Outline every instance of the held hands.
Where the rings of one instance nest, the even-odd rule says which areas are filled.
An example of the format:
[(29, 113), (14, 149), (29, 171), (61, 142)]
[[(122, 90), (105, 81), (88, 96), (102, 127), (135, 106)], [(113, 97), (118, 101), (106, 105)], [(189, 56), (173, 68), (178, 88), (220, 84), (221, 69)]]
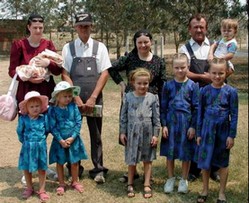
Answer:
[(152, 147), (156, 147), (158, 142), (158, 137), (157, 136), (153, 136), (151, 141), (151, 145)]
[(71, 147), (67, 145), (69, 144), (64, 140), (60, 140), (59, 142), (63, 148), (68, 148)]
[(194, 138), (195, 136), (195, 129), (190, 127), (188, 130), (187, 135), (188, 139), (190, 140)]
[(69, 147), (70, 147), (74, 140), (74, 138), (72, 137), (70, 137), (65, 140), (68, 146)]
[(126, 145), (127, 141), (127, 138), (125, 134), (120, 134), (120, 142), (124, 145)]
[(73, 142), (74, 140), (74, 138), (72, 137), (70, 137), (65, 140), (60, 140), (59, 142), (63, 148), (69, 148)]

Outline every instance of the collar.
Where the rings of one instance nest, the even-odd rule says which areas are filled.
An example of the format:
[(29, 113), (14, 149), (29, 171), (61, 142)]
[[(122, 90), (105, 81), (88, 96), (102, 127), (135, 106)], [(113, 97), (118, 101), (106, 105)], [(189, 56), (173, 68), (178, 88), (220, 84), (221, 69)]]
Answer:
[[(208, 38), (206, 37), (205, 36), (204, 43), (203, 41), (202, 45), (206, 45), (210, 46), (210, 42)], [(189, 40), (191, 47), (195, 44), (199, 44), (195, 41), (194, 40), (191, 36), (190, 42)]]
[(78, 38), (75, 40), (76, 46), (87, 48), (89, 48), (90, 45), (93, 44), (93, 39), (90, 37), (86, 43), (84, 43), (79, 39), (81, 38)]

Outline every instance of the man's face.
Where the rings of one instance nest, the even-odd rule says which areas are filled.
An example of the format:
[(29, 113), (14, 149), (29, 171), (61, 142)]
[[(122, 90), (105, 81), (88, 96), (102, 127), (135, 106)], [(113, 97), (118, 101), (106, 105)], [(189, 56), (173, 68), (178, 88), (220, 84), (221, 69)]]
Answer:
[(79, 38), (84, 39), (88, 39), (90, 36), (92, 28), (92, 25), (79, 25), (75, 26), (75, 28), (79, 36)]
[(207, 26), (206, 22), (204, 18), (200, 18), (202, 19), (199, 21), (198, 20), (194, 18), (190, 23), (189, 28), (189, 32), (191, 36), (197, 43), (201, 44), (205, 39), (205, 38), (207, 31)]

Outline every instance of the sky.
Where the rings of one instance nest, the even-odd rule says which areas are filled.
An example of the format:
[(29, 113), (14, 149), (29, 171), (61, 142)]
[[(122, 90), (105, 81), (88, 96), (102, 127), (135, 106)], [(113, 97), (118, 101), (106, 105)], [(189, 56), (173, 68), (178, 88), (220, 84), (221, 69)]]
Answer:
[[(5, 5), (4, 5), (6, 1), (9, 1), (7, 0), (0, 0), (0, 19), (5, 16), (5, 17), (9, 16), (8, 13), (9, 15), (9, 11), (5, 9)], [(245, 5), (247, 0), (239, 0), (242, 5)]]

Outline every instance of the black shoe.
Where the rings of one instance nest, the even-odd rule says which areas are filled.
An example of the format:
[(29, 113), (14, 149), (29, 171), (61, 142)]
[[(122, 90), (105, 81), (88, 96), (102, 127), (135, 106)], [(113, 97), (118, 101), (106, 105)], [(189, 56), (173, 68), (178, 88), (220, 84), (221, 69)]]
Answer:
[[(81, 178), (84, 171), (84, 167), (81, 165), (79, 165), (78, 177)], [(71, 164), (67, 163), (66, 166), (68, 170), (68, 177), (71, 177)]]
[[(128, 175), (126, 172), (120, 179), (119, 177), (119, 181), (124, 183), (128, 182)], [(134, 180), (137, 179), (139, 179), (139, 175), (137, 172), (134, 176)]]
[(84, 167), (81, 165), (79, 165), (78, 177), (81, 178), (82, 178), (82, 175), (84, 171)]
[(220, 177), (217, 171), (213, 172), (210, 173), (210, 178), (214, 181), (219, 182), (220, 181)]
[(192, 174), (189, 173), (188, 177), (188, 181), (193, 182), (197, 179), (196, 175)]

